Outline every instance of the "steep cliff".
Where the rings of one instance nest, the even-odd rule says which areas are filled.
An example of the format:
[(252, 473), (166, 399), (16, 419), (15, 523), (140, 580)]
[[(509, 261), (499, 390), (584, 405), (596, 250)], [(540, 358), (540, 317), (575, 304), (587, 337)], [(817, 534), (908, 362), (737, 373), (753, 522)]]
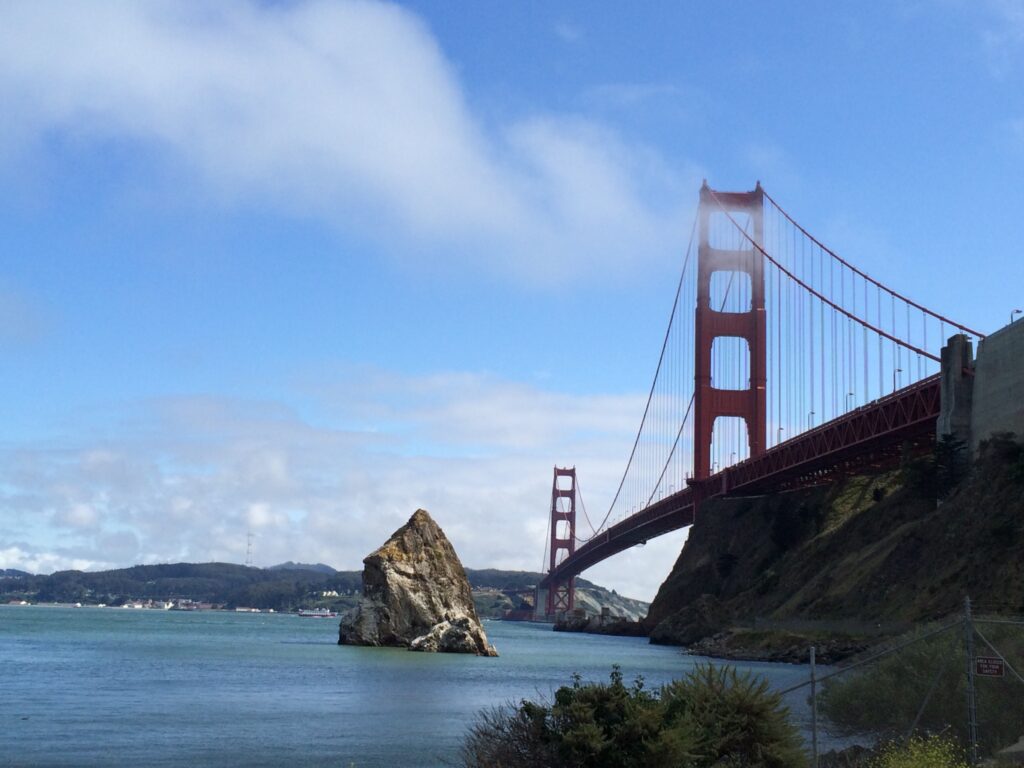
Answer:
[(719, 500), (704, 505), (675, 567), (654, 600), (644, 624), (654, 642), (706, 647), (708, 639), (717, 636), (719, 648), (735, 642), (735, 635), (745, 635), (748, 646), (763, 641), (764, 632), (792, 633), (798, 647), (805, 649), (798, 638), (814, 632), (865, 638), (902, 630), (906, 624), (938, 617), (958, 610), (966, 593), (984, 610), (1015, 612), (1024, 609), (1024, 454), (1020, 444), (1003, 437), (989, 442), (967, 477), (950, 478), (950, 469), (935, 459), (910, 463), (902, 471), (869, 477), (852, 477), (831, 487), (754, 498)]
[(425, 510), (416, 511), (405, 525), (396, 531), (385, 544), (364, 559), (363, 596), (359, 604), (341, 619), (338, 644), (407, 647), (413, 650), (468, 653), (496, 657), (496, 651), (488, 642), (475, 610), (469, 583), (458, 557), (444, 533)]

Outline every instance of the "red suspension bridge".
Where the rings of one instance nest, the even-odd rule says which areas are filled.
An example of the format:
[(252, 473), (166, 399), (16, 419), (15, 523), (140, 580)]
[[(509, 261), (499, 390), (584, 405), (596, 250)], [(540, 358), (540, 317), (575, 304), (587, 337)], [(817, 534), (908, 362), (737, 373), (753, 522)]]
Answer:
[(714, 191), (705, 182), (648, 400), (622, 479), (603, 519), (586, 534), (577, 529), (577, 480), (574, 468), (554, 470), (546, 575), (541, 584), (548, 616), (574, 609), (573, 578), (583, 570), (623, 550), (693, 523), (701, 502), (717, 496), (769, 492), (827, 482), (840, 474), (892, 467), (907, 447), (921, 451), (933, 444), (940, 405), (939, 369), (942, 347), (949, 335), (964, 334), (980, 340), (983, 335), (915, 302), (856, 268), (810, 234), (759, 185), (745, 193)]

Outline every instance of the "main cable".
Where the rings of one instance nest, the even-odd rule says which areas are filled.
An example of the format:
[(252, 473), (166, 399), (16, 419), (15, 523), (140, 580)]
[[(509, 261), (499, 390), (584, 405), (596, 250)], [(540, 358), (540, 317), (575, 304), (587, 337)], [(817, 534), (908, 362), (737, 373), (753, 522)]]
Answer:
[(657, 367), (651, 386), (641, 422), (621, 481), (607, 512), (598, 529), (602, 530), (618, 500), (633, 462), (650, 408), (658, 378), (664, 358), (671, 330), (678, 307), (679, 300), (692, 253), (692, 245), (697, 226), (697, 219), (695, 215), (683, 268), (678, 284), (672, 309), (666, 330)]

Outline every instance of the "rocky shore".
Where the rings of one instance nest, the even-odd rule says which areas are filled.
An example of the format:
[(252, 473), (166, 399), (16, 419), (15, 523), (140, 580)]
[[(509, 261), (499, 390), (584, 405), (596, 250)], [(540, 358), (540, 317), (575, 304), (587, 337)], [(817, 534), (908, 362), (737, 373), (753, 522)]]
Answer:
[[(652, 640), (655, 644), (681, 645), (683, 652), (693, 655), (719, 659), (742, 661), (761, 661), (804, 664), (808, 662), (808, 648), (814, 644), (818, 663), (833, 664), (862, 652), (878, 641), (877, 637), (854, 637), (839, 633), (820, 632), (806, 633), (778, 630), (755, 630), (739, 628), (729, 628), (696, 638), (685, 644), (674, 642), (662, 643)], [(599, 616), (570, 616), (558, 620), (553, 627), (554, 631), (641, 637), (649, 635), (644, 622), (619, 619), (604, 619)]]
[(560, 618), (554, 623), (553, 630), (557, 632), (578, 632), (582, 633), (624, 636), (646, 636), (647, 632), (641, 621), (632, 620), (624, 618), (585, 614), (586, 615), (572, 615)]
[(741, 661), (763, 661), (801, 664), (808, 663), (810, 646), (815, 645), (817, 663), (828, 665), (834, 664), (867, 650), (878, 638), (858, 638), (824, 633), (806, 634), (783, 631), (768, 631), (729, 629), (701, 639), (687, 646), (686, 650), (689, 654), (721, 659)]

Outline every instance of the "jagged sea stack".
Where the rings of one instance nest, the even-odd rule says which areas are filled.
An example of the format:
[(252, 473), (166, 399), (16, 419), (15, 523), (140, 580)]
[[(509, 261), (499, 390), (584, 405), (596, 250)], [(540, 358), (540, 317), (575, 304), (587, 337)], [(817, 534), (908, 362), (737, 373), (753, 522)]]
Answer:
[(420, 509), (378, 549), (364, 559), (363, 596), (358, 606), (345, 614), (340, 623), (339, 644), (407, 647), (411, 650), (466, 653), (487, 656), (497, 656), (495, 649), (489, 644), (476, 612), (467, 578), (453, 547), (441, 529), (425, 510)]

